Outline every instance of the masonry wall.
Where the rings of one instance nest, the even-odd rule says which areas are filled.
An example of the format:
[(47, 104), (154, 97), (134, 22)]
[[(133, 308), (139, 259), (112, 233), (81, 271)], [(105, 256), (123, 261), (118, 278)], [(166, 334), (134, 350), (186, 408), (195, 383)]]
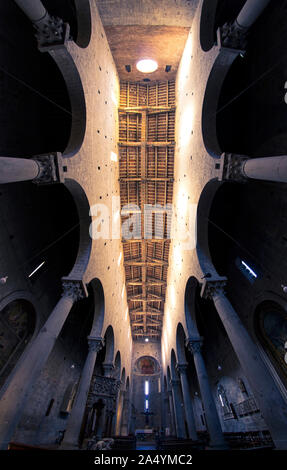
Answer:
[[(135, 408), (135, 429), (143, 429), (146, 427), (150, 429), (155, 429), (159, 430), (161, 426), (161, 408), (162, 404), (161, 387), (161, 354), (160, 343), (149, 341), (148, 343), (135, 341), (133, 345), (132, 364), (132, 369), (133, 373), (132, 378), (132, 403)], [(143, 356), (151, 356), (159, 363), (159, 371), (153, 375), (141, 375), (136, 367), (137, 360)], [(145, 409), (145, 397), (144, 393), (146, 380), (148, 380), (150, 389), (149, 396), (149, 410), (152, 414), (149, 418), (149, 424), (147, 425), (143, 413)]]
[[(28, 277), (32, 264), (25, 265), (26, 261), (46, 247), (50, 240), (54, 243), (58, 237), (57, 227), (62, 219), (69, 220), (73, 226), (74, 209), (72, 201), (62, 205), (62, 197), (46, 198), (47, 208), (36, 205), (38, 188), (32, 187), (32, 183), (20, 183), (2, 186), (0, 196), (2, 200), (0, 216), (2, 221), (0, 229), (1, 251), (1, 275), (8, 275), (7, 283), (1, 285), (0, 302), (3, 307), (11, 300), (17, 299), (17, 291), (21, 298), (28, 298), (34, 306), (37, 313), (37, 324), (35, 334), (43, 324), (61, 296), (61, 277), (68, 274), (73, 266), (78, 248), (77, 237), (62, 245), (48, 268), (40, 271), (32, 282)], [(112, 215), (113, 197), (119, 195), (117, 143), (118, 121), (117, 110), (119, 90), (119, 82), (117, 72), (97, 10), (95, 1), (91, 0), (93, 25), (90, 45), (85, 49), (81, 49), (73, 43), (69, 43), (70, 52), (78, 68), (85, 94), (87, 121), (85, 140), (78, 154), (65, 160), (67, 178), (76, 180), (86, 194), (91, 207), (95, 204), (105, 204)], [(77, 385), (87, 352), (87, 341), (79, 342), (75, 330), (79, 333), (87, 317), (85, 310), (79, 313), (79, 323), (68, 324), (67, 334), (57, 339), (56, 343), (44, 369), (41, 373), (23, 409), (23, 414), (13, 438), (19, 442), (52, 446), (59, 433), (66, 428), (69, 411), (65, 414), (61, 413), (62, 406), (67, 397), (73, 397), (70, 385)], [(92, 251), (84, 280), (86, 284), (96, 277), (102, 282), (105, 296), (105, 314), (102, 337), (109, 325), (113, 326), (115, 341), (114, 358), (117, 352), (121, 351), (121, 365), (126, 369), (126, 377), (130, 376), (131, 336), (126, 297), (123, 263), (119, 258), (122, 249), (120, 231), (115, 241), (112, 236), (112, 217), (108, 219), (110, 231), (106, 236), (91, 241)], [(41, 101), (51, 97), (43, 84), (43, 97), (34, 103), (33, 96), (39, 97), (35, 80), (35, 90), (29, 94), (24, 86), (24, 97), (27, 102), (27, 113), (21, 107), (22, 130), (20, 121), (13, 127), (10, 117), (5, 128), (5, 139), (2, 143), (2, 152), (7, 155), (32, 156), (38, 152), (64, 150), (69, 136), (69, 118), (62, 129), (64, 117), (59, 115), (53, 120), (54, 106), (51, 113), (47, 112), (48, 120), (41, 120), (46, 110)], [(16, 17), (5, 15), (19, 30), (23, 27), (27, 33), (27, 52), (34, 40), (32, 27), (17, 9)], [(54, 63), (47, 74), (49, 84), (55, 70), (55, 82), (51, 88), (66, 94), (59, 69)], [(9, 82), (6, 89), (5, 103), (9, 96), (21, 106), (21, 97)], [(9, 39), (5, 57), (13, 57), (14, 44)], [(69, 116), (69, 104), (59, 100), (58, 104), (64, 108), (63, 114)], [(21, 138), (21, 133), (26, 127), (26, 132), (31, 131), (30, 138)], [(40, 55), (41, 60), (47, 59), (50, 66), (53, 61), (47, 54)], [(89, 217), (88, 211), (80, 216), (81, 221)], [(7, 26), (7, 34), (11, 40), (12, 35)], [(19, 71), (24, 66), (19, 60)], [(20, 359), (15, 370), (22, 365)], [(42, 146), (46, 141), (51, 147)], [(34, 146), (29, 147), (29, 142), (34, 142)], [(8, 381), (14, 376), (12, 371)], [(12, 139), (16, 135), (16, 144)]]

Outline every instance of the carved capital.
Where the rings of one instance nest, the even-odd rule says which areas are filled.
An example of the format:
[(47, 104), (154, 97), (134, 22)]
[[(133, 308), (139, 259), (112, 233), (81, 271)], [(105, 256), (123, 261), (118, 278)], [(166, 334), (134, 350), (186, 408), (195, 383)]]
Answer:
[(174, 388), (180, 385), (180, 380), (178, 379), (171, 379), (170, 382), (172, 388)]
[(227, 153), (224, 153), (222, 157), (223, 158), (222, 167), (222, 180), (231, 180), (240, 182), (245, 183), (248, 179), (243, 170), (244, 163), (249, 159), (247, 156)]
[(199, 353), (201, 352), (201, 350), (203, 342), (203, 338), (202, 337), (198, 337), (196, 338), (188, 338), (186, 341), (186, 345), (192, 354)]
[(79, 280), (73, 280), (66, 278), (62, 278), (62, 284), (63, 290), (62, 297), (68, 297), (72, 299), (74, 303), (75, 302), (79, 300), (87, 297), (87, 291), (83, 281)]
[(114, 369), (114, 364), (112, 363), (103, 363), (102, 366), (104, 371), (104, 375), (106, 376), (110, 376), (112, 373)]
[(247, 44), (247, 36), (248, 30), (244, 28), (240, 27), (236, 21), (232, 23), (225, 23), (220, 29), (220, 43), (222, 47), (239, 50), (244, 55)]
[(104, 345), (104, 341), (103, 338), (99, 337), (95, 337), (89, 336), (87, 337), (89, 349), (90, 352), (96, 352), (96, 353), (100, 351)]
[(54, 153), (47, 155), (39, 155), (32, 158), (37, 162), (39, 169), (39, 173), (33, 182), (39, 185), (44, 185), (51, 184), (60, 183), (64, 182), (63, 172), (62, 157), (60, 153)]
[(187, 370), (188, 366), (188, 364), (186, 363), (180, 363), (179, 365), (179, 362), (176, 366), (176, 368), (179, 374), (185, 374)]
[(40, 51), (45, 51), (49, 49), (54, 49), (59, 46), (61, 47), (65, 44), (69, 37), (70, 33), (70, 28), (68, 24), (64, 23), (62, 19), (58, 17), (54, 17), (46, 13), (45, 17), (41, 21), (34, 23), (34, 27), (36, 31), (35, 35), (38, 43), (38, 47)]
[(217, 277), (219, 278), (211, 279), (206, 279), (203, 284), (202, 288), (201, 293), (202, 298), (206, 299), (210, 299), (212, 300), (214, 296), (220, 294), (224, 294), (224, 289), (226, 285), (227, 281), (227, 278), (223, 277)]

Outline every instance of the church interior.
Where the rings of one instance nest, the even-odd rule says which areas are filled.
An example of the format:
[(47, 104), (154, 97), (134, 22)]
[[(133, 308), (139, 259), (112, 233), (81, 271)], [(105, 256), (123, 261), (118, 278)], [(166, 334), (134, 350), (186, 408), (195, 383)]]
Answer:
[(203, 450), (287, 450), (287, 259), (287, 190), (287, 53), (287, 0), (6, 0), (0, 3), (0, 120), (0, 450), (27, 449), (70, 450), (108, 449), (167, 450), (181, 448)]

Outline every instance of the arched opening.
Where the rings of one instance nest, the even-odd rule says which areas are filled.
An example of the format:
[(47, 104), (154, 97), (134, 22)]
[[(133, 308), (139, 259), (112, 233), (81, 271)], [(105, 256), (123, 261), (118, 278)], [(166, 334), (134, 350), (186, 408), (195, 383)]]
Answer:
[[(49, 295), (48, 312), (60, 296), (62, 291), (61, 278), (68, 275), (74, 266), (79, 253), (80, 245), (80, 228), (81, 224), (78, 210), (72, 195), (63, 184), (40, 186), (27, 182), (8, 185), (3, 185), (0, 192), (2, 222), (9, 237), (12, 251), (2, 253), (2, 263), (1, 276), (8, 276), (6, 283), (13, 282), (16, 272), (38, 291)], [(21, 258), (16, 254), (21, 252)]]
[[(269, 156), (286, 154), (286, 104), (284, 98), (284, 88), (286, 80), (285, 66), (287, 50), (286, 45), (286, 30), (283, 18), (286, 14), (286, 2), (280, 0), (275, 4), (271, 2), (252, 28), (248, 36), (248, 45), (244, 58), (238, 56), (231, 66), (222, 85), (216, 113), (218, 142), (222, 152), (236, 153), (251, 156)], [(270, 120), (269, 116), (274, 116)], [(269, 33), (266, 35), (267, 28)]]
[(285, 387), (287, 390), (287, 311), (280, 305), (273, 301), (265, 301), (256, 307), (254, 317), (255, 327), (255, 331), (261, 345), (269, 360), (277, 372)]
[(244, 184), (226, 183), (219, 188), (212, 203), (209, 215), (208, 237), (211, 260), (219, 274), (228, 277), (229, 281), (227, 288), (228, 296), (237, 303), (236, 298), (242, 288), (246, 293), (246, 299), (250, 298), (260, 284), (264, 282), (271, 282), (281, 291), (281, 285), (287, 285), (285, 257), (280, 256), (285, 245), (286, 231), (285, 218), (278, 217), (274, 225), (274, 210), (284, 214), (287, 206), (287, 201), (284, 186), (265, 182), (250, 181)]
[(105, 353), (104, 360), (105, 364), (112, 364), (113, 366), (114, 360), (114, 334), (112, 326), (110, 325), (107, 329), (104, 337), (105, 349)]
[(26, 300), (18, 299), (10, 302), (0, 311), (0, 389), (20, 358), (24, 350), (32, 337), (35, 330), (36, 322), (36, 313), (32, 304)]
[(202, 49), (206, 52), (210, 50), (217, 42), (216, 33), (218, 28), (222, 26), (227, 22), (233, 22), (236, 18), (246, 0), (235, 0), (231, 2), (228, 0), (204, 0), (202, 7), (200, 23), (200, 42)]
[[(53, 59), (48, 53), (42, 53), (38, 51), (33, 26), (16, 4), (12, 2), (1, 2), (0, 11), (0, 26), (3, 39), (0, 44), (1, 57), (0, 78), (2, 92), (1, 101), (1, 123), (0, 154), (6, 156), (28, 157), (55, 151), (64, 152), (69, 140), (72, 122), (71, 105), (67, 87), (60, 71)], [(11, 25), (13, 29), (13, 41), (11, 41)]]
[(88, 290), (90, 289), (93, 300), (94, 316), (92, 328), (90, 334), (90, 336), (100, 337), (102, 333), (103, 323), (104, 323), (105, 307), (105, 303), (104, 292), (102, 284), (99, 279), (94, 279), (89, 283)]

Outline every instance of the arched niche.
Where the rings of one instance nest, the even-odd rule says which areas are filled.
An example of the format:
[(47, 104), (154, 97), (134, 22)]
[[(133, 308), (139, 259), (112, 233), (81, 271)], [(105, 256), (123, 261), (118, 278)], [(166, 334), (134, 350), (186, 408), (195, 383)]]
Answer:
[(93, 317), (93, 323), (91, 331), (89, 336), (96, 337), (100, 337), (102, 333), (103, 323), (104, 323), (105, 307), (105, 303), (104, 292), (102, 284), (99, 279), (93, 279), (88, 286), (88, 291), (92, 298)]
[(134, 370), (134, 373), (137, 375), (150, 376), (158, 374), (160, 371), (160, 367), (158, 362), (154, 357), (150, 356), (141, 356), (141, 357), (137, 359)]
[(286, 389), (287, 389), (287, 311), (278, 303), (274, 301), (270, 301), (266, 300), (257, 306), (254, 315), (254, 323), (256, 335), (265, 353), (281, 379)]
[(52, 16), (57, 16), (63, 19), (64, 22), (69, 24), (71, 37), (78, 46), (85, 49), (90, 43), (92, 27), (91, 9), (89, 0), (42, 0), (44, 5)]
[(104, 362), (107, 364), (113, 364), (114, 360), (114, 334), (113, 327), (110, 325), (107, 329), (104, 336), (105, 350), (105, 355)]
[[(71, 101), (65, 80), (57, 65), (51, 56), (38, 50), (32, 24), (20, 9), (15, 2), (1, 2), (0, 9), (0, 26), (2, 38), (0, 45), (1, 63), (1, 87), (3, 95), (1, 99), (1, 112), (5, 119), (5, 132), (1, 132), (0, 145), (0, 154), (5, 156), (28, 157), (55, 151), (64, 152), (69, 142), (72, 123), (72, 114)], [(15, 48), (15, 43), (21, 46)]]
[(8, 303), (0, 310), (0, 389), (8, 377), (19, 360), (26, 347), (30, 341), (34, 333), (37, 321), (34, 306), (27, 300), (19, 298)]
[(217, 29), (227, 22), (233, 22), (240, 11), (246, 0), (232, 0), (232, 3), (228, 0), (203, 0), (200, 21), (200, 43), (203, 51), (208, 52), (217, 42)]

